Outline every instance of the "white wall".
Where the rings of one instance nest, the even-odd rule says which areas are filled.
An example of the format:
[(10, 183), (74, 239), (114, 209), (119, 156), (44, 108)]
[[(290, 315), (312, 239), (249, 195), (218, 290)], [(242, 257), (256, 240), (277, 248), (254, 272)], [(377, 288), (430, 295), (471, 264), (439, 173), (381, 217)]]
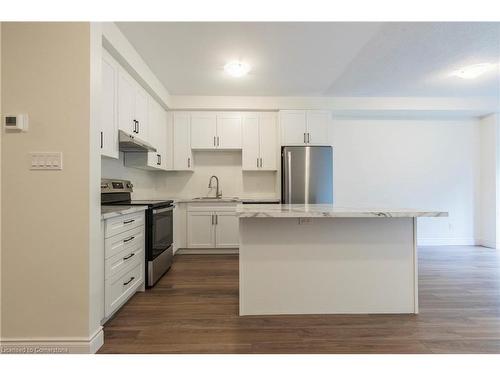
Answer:
[(477, 120), (399, 120), (395, 119), (359, 120), (336, 119), (333, 123), (332, 135), (335, 159), (335, 168), (334, 179), (336, 203), (345, 206), (404, 207), (443, 210), (449, 212), (450, 218), (420, 218), (418, 238), (421, 245), (431, 244), (435, 245), (472, 244), (476, 241), (478, 217), (479, 156), (480, 142), (479, 124)]
[(499, 146), (499, 142), (498, 115), (493, 114), (480, 119), (480, 125), (481, 147), (480, 157), (481, 155), (480, 172), (480, 198), (479, 202), (481, 215), (480, 216), (479, 239), (480, 244), (486, 246), (494, 248), (499, 247), (500, 243), (497, 227), (500, 223), (497, 223), (499, 202), (498, 201), (498, 186), (497, 177), (499, 173), (500, 164), (498, 159), (500, 151)]
[[(125, 167), (123, 163), (123, 155), (121, 152), (119, 160), (102, 158), (102, 176), (108, 178), (121, 178), (131, 180), (134, 184), (133, 198), (137, 199), (168, 198), (189, 198), (207, 195), (209, 191), (208, 186), (209, 178), (213, 175), (218, 176), (223, 195), (228, 196), (260, 198), (274, 198), (280, 195), (277, 184), (278, 172), (241, 172), (241, 152), (235, 151), (193, 151), (194, 172), (170, 172), (148, 171)], [(209, 194), (216, 194), (212, 190)]]

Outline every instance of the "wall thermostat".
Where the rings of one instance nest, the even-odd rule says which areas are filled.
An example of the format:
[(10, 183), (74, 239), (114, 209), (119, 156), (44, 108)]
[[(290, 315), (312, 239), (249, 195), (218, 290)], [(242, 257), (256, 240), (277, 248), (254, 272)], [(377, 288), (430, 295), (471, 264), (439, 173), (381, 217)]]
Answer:
[(26, 132), (28, 129), (28, 115), (26, 114), (19, 114), (17, 115), (5, 115), (4, 118), (4, 127), (6, 130), (17, 131), (21, 131)]

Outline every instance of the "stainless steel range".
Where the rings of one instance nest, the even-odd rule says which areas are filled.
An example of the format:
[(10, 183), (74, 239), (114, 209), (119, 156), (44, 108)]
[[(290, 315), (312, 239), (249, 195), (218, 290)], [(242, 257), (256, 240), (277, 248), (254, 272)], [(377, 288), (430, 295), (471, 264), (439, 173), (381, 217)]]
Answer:
[(172, 200), (131, 200), (131, 194), (133, 191), (133, 186), (131, 182), (127, 180), (113, 179), (101, 179), (101, 205), (136, 205), (147, 206), (148, 208), (145, 212), (146, 226), (145, 230), (146, 248), (145, 256), (146, 274), (147, 281), (146, 286), (150, 288), (167, 272), (171, 265), (173, 260), (173, 215), (174, 205)]

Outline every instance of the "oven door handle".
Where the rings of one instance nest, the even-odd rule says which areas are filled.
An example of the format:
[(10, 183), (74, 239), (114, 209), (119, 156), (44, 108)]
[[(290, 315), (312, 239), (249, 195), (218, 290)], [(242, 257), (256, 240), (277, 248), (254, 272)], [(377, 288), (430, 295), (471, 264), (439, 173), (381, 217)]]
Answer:
[(163, 213), (164, 212), (173, 211), (175, 207), (175, 205), (165, 208), (161, 209), (155, 209), (153, 210), (153, 214)]

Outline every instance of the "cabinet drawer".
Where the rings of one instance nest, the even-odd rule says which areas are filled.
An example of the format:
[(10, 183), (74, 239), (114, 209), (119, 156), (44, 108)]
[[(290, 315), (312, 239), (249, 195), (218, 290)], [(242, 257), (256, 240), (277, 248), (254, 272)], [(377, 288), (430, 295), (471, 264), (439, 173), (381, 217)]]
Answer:
[(144, 248), (145, 244), (144, 231), (144, 226), (141, 226), (116, 235), (112, 237), (105, 239), (105, 258), (107, 259), (116, 255), (117, 254), (127, 250), (128, 249), (136, 248), (139, 246)]
[(127, 269), (132, 267), (141, 262), (145, 259), (144, 248), (144, 244), (137, 243), (136, 246), (129, 246), (122, 251), (115, 255), (105, 260), (105, 280), (112, 278), (116, 275), (123, 272)]
[(133, 295), (138, 287), (143, 281), (143, 277), (144, 271), (142, 262), (141, 262), (128, 271), (122, 274), (118, 274), (116, 277), (106, 280), (105, 297), (106, 302), (105, 305), (105, 316), (109, 316), (128, 299)]
[(143, 226), (145, 222), (145, 217), (144, 210), (140, 212), (134, 213), (116, 217), (110, 218), (105, 221), (105, 238), (108, 238), (136, 227)]

